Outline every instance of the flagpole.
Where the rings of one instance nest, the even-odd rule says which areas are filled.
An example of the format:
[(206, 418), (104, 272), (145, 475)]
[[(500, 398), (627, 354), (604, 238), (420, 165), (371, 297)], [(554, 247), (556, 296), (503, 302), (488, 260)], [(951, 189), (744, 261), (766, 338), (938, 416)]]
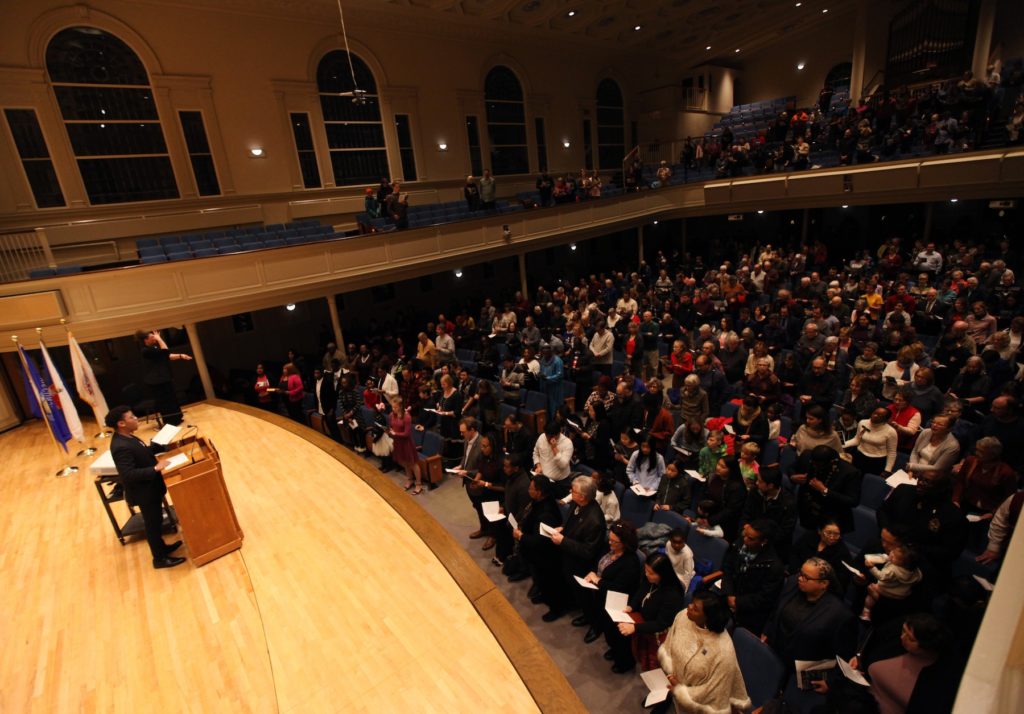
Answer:
[[(91, 405), (90, 406), (93, 410), (95, 418), (100, 429), (100, 432), (94, 435), (93, 438), (96, 441), (112, 437), (113, 431), (108, 431), (104, 423), (103, 424), (96, 413), (95, 406)], [(72, 335), (71, 330), (65, 318), (60, 318), (60, 324), (64, 327), (69, 343), (69, 348)]]
[[(96, 453), (97, 449), (90, 445), (76, 453), (76, 457), (87, 457)], [(36, 330), (40, 347), (43, 347), (43, 335), (42, 337), (43, 329), (37, 326)], [(60, 399), (59, 394), (56, 399)]]
[[(49, 411), (49, 406), (47, 402), (41, 398), (38, 392), (37, 386), (31, 376), (28, 366), (20, 349), (19, 348), (18, 352), (21, 363), (40, 409), (44, 414), (43, 419), (46, 424), (47, 432), (50, 436), (53, 443), (60, 453), (60, 458), (65, 464), (64, 468), (56, 472), (55, 476), (59, 478), (70, 476), (78, 472), (79, 468), (71, 464), (66, 451), (61, 447), (53, 433), (50, 424), (50, 420), (46, 416)], [(17, 347), (21, 347), (17, 335), (12, 335), (12, 340)]]

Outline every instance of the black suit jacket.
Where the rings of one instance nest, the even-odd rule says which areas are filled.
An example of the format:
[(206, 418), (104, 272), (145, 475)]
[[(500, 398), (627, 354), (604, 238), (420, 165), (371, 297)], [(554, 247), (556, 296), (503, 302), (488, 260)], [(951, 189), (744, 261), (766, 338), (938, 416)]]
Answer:
[(163, 446), (155, 444), (147, 445), (138, 438), (115, 433), (112, 438), (110, 450), (125, 492), (126, 500), (133, 505), (149, 501), (162, 499), (167, 490), (162, 475), (154, 469), (157, 461), (156, 455), (164, 450)]
[[(827, 497), (805, 483), (798, 488), (797, 501), (800, 523), (805, 529), (819, 529), (822, 517), (835, 518), (843, 531), (847, 533), (854, 531), (852, 509), (860, 502), (862, 478), (860, 471), (843, 460), (838, 460), (835, 473), (823, 479), (828, 491)], [(795, 474), (807, 474), (810, 482), (811, 449), (800, 456), (794, 469)]]
[(611, 591), (630, 594), (635, 590), (643, 575), (643, 567), (640, 562), (639, 558), (635, 552), (626, 551), (606, 568), (601, 577), (599, 585), (600, 594), (599, 601), (603, 607), (606, 592)]
[(904, 484), (893, 490), (876, 513), (879, 528), (888, 528), (896, 523), (910, 529), (912, 539), (938, 575), (948, 575), (951, 566), (967, 545), (968, 535), (967, 521), (962, 511), (948, 498), (934, 502), (922, 500), (914, 485)]
[(595, 500), (580, 508), (570, 503), (571, 510), (562, 533), (564, 538), (559, 547), (562, 554), (563, 570), (567, 570), (569, 574), (584, 575), (596, 566), (598, 558), (603, 552), (606, 545), (606, 522), (602, 509)]
[(769, 643), (788, 666), (795, 660), (816, 660), (831, 659), (838, 655), (846, 659), (853, 655), (856, 648), (857, 622), (852, 613), (838, 597), (831, 593), (826, 593), (809, 613), (797, 626), (786, 641), (780, 640), (779, 622), (782, 611), (794, 597), (803, 597), (798, 588), (795, 576), (786, 585), (764, 630)]
[(331, 415), (334, 411), (336, 407), (337, 395), (335, 387), (333, 383), (334, 379), (332, 373), (326, 373), (321, 381), (319, 392), (319, 399), (325, 415)]
[(555, 547), (550, 538), (540, 535), (539, 526), (543, 523), (555, 529), (562, 524), (562, 517), (557, 504), (554, 499), (550, 497), (539, 501), (532, 501), (523, 509), (522, 518), (518, 520), (519, 528), (522, 533), (520, 544), (521, 552), (527, 557), (533, 557), (546, 551), (552, 551)]

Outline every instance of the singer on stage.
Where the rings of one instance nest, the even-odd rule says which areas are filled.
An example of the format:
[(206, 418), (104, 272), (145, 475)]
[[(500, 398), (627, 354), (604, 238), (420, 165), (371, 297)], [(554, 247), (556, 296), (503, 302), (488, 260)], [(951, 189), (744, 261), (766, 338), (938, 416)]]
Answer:
[(147, 445), (133, 433), (138, 429), (138, 419), (127, 405), (111, 408), (106, 418), (106, 425), (115, 431), (111, 443), (111, 454), (122, 483), (126, 501), (140, 509), (144, 523), (146, 536), (152, 555), (154, 569), (169, 568), (185, 563), (185, 559), (171, 554), (182, 545), (181, 539), (172, 544), (165, 544), (162, 535), (162, 502), (167, 490), (161, 474), (168, 462), (157, 457), (164, 447), (156, 444)]
[(176, 360), (192, 361), (192, 357), (188, 354), (171, 352), (158, 331), (145, 332), (141, 330), (136, 333), (136, 337), (142, 345), (142, 355), (147, 365), (143, 381), (148, 386), (155, 401), (156, 410), (160, 415), (163, 423), (178, 425), (183, 420), (174, 385), (169, 361)]

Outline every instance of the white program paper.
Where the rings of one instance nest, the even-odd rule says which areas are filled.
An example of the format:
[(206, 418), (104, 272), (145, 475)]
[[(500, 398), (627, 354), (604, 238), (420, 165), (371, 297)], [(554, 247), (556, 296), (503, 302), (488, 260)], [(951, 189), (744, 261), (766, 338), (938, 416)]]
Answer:
[(151, 442), (154, 443), (165, 446), (172, 442), (182, 429), (181, 425), (165, 424), (156, 435), (152, 437)]
[(173, 455), (169, 458), (167, 466), (163, 469), (162, 473), (165, 474), (189, 463), (189, 457), (182, 453)]
[(499, 512), (500, 504), (496, 501), (489, 502), (485, 502), (481, 503), (482, 510), (485, 517), (489, 522), (496, 522), (504, 519), (506, 517)]
[(982, 516), (978, 514), (967, 514), (965, 519), (969, 522), (974, 523), (980, 522), (982, 520)]
[(848, 662), (837, 656), (836, 660), (842, 673), (846, 678), (855, 683), (862, 686), (870, 686), (870, 684), (860, 672), (852, 667)]
[(821, 660), (817, 661), (799, 660), (795, 660), (795, 666), (798, 688), (804, 690), (812, 690), (811, 682), (825, 679), (827, 675), (827, 671), (836, 667), (836, 660)]
[(994, 587), (993, 583), (985, 578), (977, 575), (971, 576), (987, 591), (993, 591)]
[(519, 525), (513, 514), (509, 514), (507, 517), (509, 523), (513, 529), (519, 529)]
[(578, 576), (573, 576), (575, 581), (582, 587), (587, 589), (598, 590), (598, 586)]
[(890, 487), (895, 489), (897, 487), (905, 484), (916, 485), (917, 480), (909, 475), (905, 470), (900, 469), (889, 476), (886, 480), (886, 482)]
[(841, 561), (843, 566), (847, 569), (852, 573), (856, 575), (863, 575), (863, 573), (849, 564), (844, 561)]
[(685, 472), (688, 476), (694, 480), (701, 482), (706, 482), (706, 478), (696, 470), (687, 469)]
[(661, 702), (667, 700), (671, 687), (665, 672), (660, 668), (643, 672), (640, 675), (643, 682), (650, 691), (644, 703), (645, 708)]
[(612, 621), (622, 623), (633, 623), (633, 619), (624, 611), (628, 605), (628, 594), (612, 591), (608, 591), (606, 595), (606, 602), (605, 609)]
[(539, 525), (539, 535), (550, 538), (553, 534), (557, 532), (556, 529), (542, 522)]
[(656, 490), (650, 489), (643, 486), (639, 484), (635, 484), (629, 489), (639, 496), (644, 497), (648, 497), (652, 496), (656, 494)]

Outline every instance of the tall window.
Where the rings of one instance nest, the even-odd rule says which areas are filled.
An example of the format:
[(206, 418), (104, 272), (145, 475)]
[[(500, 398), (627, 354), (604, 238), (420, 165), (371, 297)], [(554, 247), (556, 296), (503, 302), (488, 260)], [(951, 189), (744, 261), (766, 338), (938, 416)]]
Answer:
[(470, 171), (472, 175), (481, 176), (483, 169), (478, 120), (476, 116), (466, 116), (466, 123), (467, 139), (471, 165)]
[[(333, 172), (336, 185), (377, 184), (382, 177), (390, 176), (376, 83), (371, 70), (361, 59), (342, 50), (335, 50), (324, 56), (318, 67), (317, 80)], [(360, 91), (359, 96), (351, 95), (356, 88), (352, 79), (353, 71)]]
[(314, 143), (310, 126), (308, 113), (290, 113), (290, 119), (301, 172), (304, 188), (321, 188), (321, 182)]
[(546, 139), (545, 122), (543, 118), (537, 117), (535, 120), (535, 127), (538, 163), (538, 169), (543, 170), (547, 169), (547, 156)]
[(209, 145), (202, 114), (197, 111), (180, 111), (179, 116), (191, 164), (200, 196), (218, 195), (221, 193), (212, 155)]
[(417, 180), (417, 175), (414, 150), (411, 136), (410, 119), (409, 115), (403, 114), (399, 114), (395, 116), (395, 123), (398, 140), (403, 176), (404, 181), (413, 181)]
[(47, 47), (46, 62), (48, 72), (90, 202), (100, 204), (178, 198), (179, 194), (147, 72), (136, 54), (120, 39), (104, 31), (88, 27), (72, 27), (57, 33)]
[(598, 86), (596, 100), (597, 108), (598, 164), (600, 168), (607, 169), (621, 167), (625, 154), (625, 135), (624, 104), (622, 94), (617, 83), (610, 79), (603, 79)]
[(488, 74), (485, 80), (485, 98), (487, 129), (490, 147), (491, 170), (494, 175), (521, 174), (529, 172), (525, 110), (522, 88), (515, 74), (505, 66), (496, 66)]
[(66, 205), (65, 200), (50, 157), (35, 111), (31, 109), (6, 109), (5, 114), (28, 181), (38, 208), (60, 207)]

